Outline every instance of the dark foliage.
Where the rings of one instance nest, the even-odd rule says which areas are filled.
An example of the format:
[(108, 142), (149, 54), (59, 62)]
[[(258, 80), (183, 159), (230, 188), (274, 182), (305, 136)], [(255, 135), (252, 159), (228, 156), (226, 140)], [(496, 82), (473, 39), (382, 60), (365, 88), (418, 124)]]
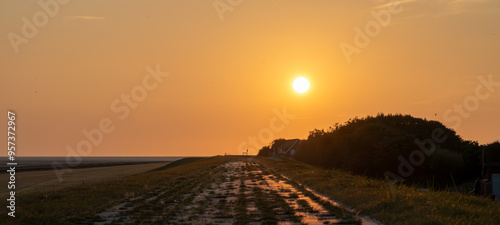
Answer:
[(485, 162), (500, 162), (500, 142), (496, 141), (497, 142), (494, 142), (484, 146), (485, 160)]
[[(465, 181), (473, 180), (480, 176), (481, 166), (481, 146), (476, 142), (463, 140), (455, 131), (445, 127), (442, 123), (400, 114), (394, 115), (379, 114), (375, 117), (357, 118), (351, 119), (343, 124), (336, 124), (325, 131), (316, 129), (310, 132), (308, 139), (300, 144), (300, 151), (296, 152), (295, 159), (325, 168), (334, 167), (349, 170), (355, 173), (375, 177), (383, 178), (389, 173), (393, 174), (392, 178), (403, 178), (406, 182), (411, 184), (432, 185), (437, 188), (442, 187), (450, 187)], [(500, 159), (500, 143), (496, 142), (486, 146), (487, 157)], [(272, 146), (263, 148), (263, 151), (272, 151)]]
[(270, 147), (269, 146), (265, 146), (261, 148), (258, 153), (258, 156), (271, 156), (272, 151)]
[(269, 146), (265, 146), (259, 150), (258, 156), (271, 156), (271, 154), (273, 151), (277, 151), (280, 146), (284, 144), (284, 143), (288, 140), (280, 138), (282, 139), (277, 139), (272, 142)]

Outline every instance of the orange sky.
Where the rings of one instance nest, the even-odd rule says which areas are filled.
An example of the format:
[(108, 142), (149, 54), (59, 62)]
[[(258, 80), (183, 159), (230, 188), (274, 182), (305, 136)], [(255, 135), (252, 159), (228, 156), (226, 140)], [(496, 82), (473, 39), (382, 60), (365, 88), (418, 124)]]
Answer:
[[(17, 112), (17, 156), (65, 156), (69, 154), (88, 156), (187, 156), (195, 155), (240, 154), (242, 149), (257, 150), (250, 143), (260, 146), (267, 145), (270, 138), (306, 138), (310, 130), (344, 122), (350, 118), (383, 113), (401, 113), (440, 121), (454, 128), (464, 138), (486, 143), (500, 139), (500, 19), (500, 2), (493, 0), (466, 0), (444, 1), (418, 0), (388, 1), (327, 1), (279, 0), (269, 1), (235, 0), (177, 1), (88, 0), (84, 1), (42, 0), (48, 7), (42, 7), (35, 1), (2, 1), (0, 9), (0, 79), (4, 128), (0, 134), (6, 138), (7, 109)], [(312, 85), (306, 94), (294, 94), (291, 83), (298, 76), (307, 77)], [(93, 144), (81, 131), (99, 129), (99, 121), (109, 122), (101, 137), (95, 133)], [(169, 74), (155, 80), (145, 68), (156, 70), (158, 64), (159, 71)], [(128, 105), (121, 98), (134, 92), (136, 100)], [(295, 118), (279, 119), (276, 112), (285, 110)], [(468, 104), (461, 115), (453, 105)], [(350, 46), (351, 54), (345, 55), (341, 46)]]

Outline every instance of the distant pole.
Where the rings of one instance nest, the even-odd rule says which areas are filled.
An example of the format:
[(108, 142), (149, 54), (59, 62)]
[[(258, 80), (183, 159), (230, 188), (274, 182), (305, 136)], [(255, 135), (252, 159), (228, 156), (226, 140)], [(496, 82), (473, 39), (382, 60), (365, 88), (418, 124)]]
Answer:
[(484, 174), (484, 148), (482, 148), (482, 167), (481, 176), (485, 175)]

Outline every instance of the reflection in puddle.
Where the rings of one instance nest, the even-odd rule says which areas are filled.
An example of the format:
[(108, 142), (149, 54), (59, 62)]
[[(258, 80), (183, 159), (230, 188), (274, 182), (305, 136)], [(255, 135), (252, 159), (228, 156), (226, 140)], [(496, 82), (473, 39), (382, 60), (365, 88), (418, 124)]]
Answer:
[[(220, 171), (216, 176), (211, 182), (204, 184), (196, 184), (197, 180), (189, 177), (184, 179), (182, 185), (176, 188), (185, 188), (186, 192), (175, 197), (171, 197), (172, 190), (162, 190), (142, 196), (143, 200), (133, 201), (129, 200), (113, 207), (108, 211), (97, 214), (102, 220), (96, 224), (108, 224), (114, 222), (134, 223), (140, 221), (144, 221), (143, 217), (133, 217), (134, 213), (141, 210), (151, 210), (148, 221), (152, 222), (165, 221), (161, 219), (168, 218), (168, 223), (177, 224), (258, 224), (264, 223), (285, 224), (332, 224), (345, 222), (337, 217), (320, 203), (312, 199), (305, 193), (295, 187), (282, 177), (278, 177), (272, 174), (265, 168), (256, 163), (249, 161), (232, 161), (220, 165), (213, 170)], [(215, 176), (209, 171), (206, 176)]]

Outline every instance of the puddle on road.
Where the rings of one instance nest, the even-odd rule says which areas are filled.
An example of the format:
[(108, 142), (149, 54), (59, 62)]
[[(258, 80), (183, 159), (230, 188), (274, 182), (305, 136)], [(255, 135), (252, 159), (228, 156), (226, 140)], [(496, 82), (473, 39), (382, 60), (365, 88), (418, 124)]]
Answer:
[(190, 187), (191, 192), (185, 194), (175, 199), (168, 194), (173, 191), (158, 190), (143, 196), (135, 197), (143, 200), (133, 201), (127, 200), (97, 215), (102, 220), (93, 224), (109, 224), (113, 222), (132, 223), (146, 219), (151, 222), (163, 221), (174, 224), (232, 224), (237, 223), (260, 224), (264, 220), (280, 224), (333, 224), (345, 222), (330, 212), (318, 202), (315, 201), (299, 190), (282, 177), (280, 178), (272, 174), (264, 167), (256, 163), (248, 161), (231, 161), (218, 166), (219, 172), (213, 182), (197, 186), (192, 184), (196, 180), (188, 177), (185, 185)]

